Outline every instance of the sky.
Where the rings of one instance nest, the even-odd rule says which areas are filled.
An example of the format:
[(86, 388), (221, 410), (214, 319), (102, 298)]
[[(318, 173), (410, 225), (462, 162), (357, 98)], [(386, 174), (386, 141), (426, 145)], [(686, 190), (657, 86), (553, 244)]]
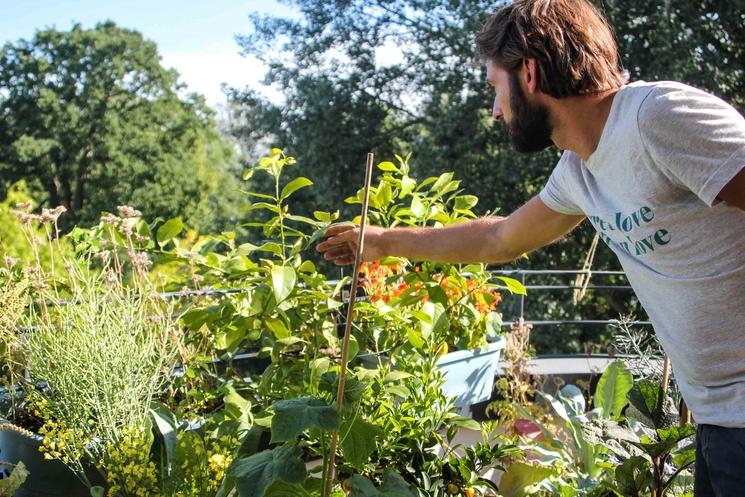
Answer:
[(259, 88), (273, 101), (280, 97), (274, 92), (259, 85), (264, 73), (264, 67), (258, 59), (240, 56), (235, 34), (249, 34), (250, 28), (249, 13), (256, 12), (287, 16), (293, 15), (292, 9), (273, 0), (4, 0), (0, 0), (0, 44), (32, 38), (36, 30), (52, 27), (67, 31), (76, 21), (86, 28), (93, 28), (96, 23), (110, 19), (120, 26), (136, 30), (157, 44), (164, 66), (177, 69), (189, 90), (203, 94), (211, 106), (218, 107), (226, 101), (220, 89), (223, 82), (238, 88), (248, 86)]

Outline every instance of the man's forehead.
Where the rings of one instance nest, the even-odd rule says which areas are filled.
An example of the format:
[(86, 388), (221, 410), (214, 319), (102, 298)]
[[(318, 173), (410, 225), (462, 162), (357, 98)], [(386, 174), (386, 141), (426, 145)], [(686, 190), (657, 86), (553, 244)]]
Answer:
[(498, 66), (491, 60), (487, 60), (485, 64), (486, 68), (486, 76), (487, 80), (491, 82), (496, 80), (500, 78), (505, 71)]

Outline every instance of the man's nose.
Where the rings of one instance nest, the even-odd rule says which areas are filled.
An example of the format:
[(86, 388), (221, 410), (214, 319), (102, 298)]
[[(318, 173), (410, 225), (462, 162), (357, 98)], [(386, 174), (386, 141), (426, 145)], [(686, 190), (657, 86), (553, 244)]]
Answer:
[(495, 121), (502, 121), (503, 119), (503, 114), (501, 106), (499, 103), (498, 99), (495, 97), (492, 110), (492, 116)]

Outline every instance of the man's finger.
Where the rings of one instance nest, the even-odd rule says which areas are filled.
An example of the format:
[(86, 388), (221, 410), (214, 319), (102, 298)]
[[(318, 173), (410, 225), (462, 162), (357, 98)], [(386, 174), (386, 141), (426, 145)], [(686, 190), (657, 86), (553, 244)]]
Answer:
[(319, 243), (315, 248), (319, 251), (324, 251), (342, 245), (348, 245), (357, 239), (351, 234), (347, 234), (349, 231), (333, 235), (332, 235), (324, 241)]
[(335, 265), (339, 266), (344, 265), (350, 265), (354, 263), (356, 258), (352, 255), (345, 257), (341, 257), (334, 260)]
[(325, 260), (336, 259), (342, 257), (348, 257), (352, 252), (347, 248), (341, 248), (339, 249), (334, 249), (324, 252), (323, 256)]
[(323, 236), (328, 237), (335, 236), (348, 231), (353, 230), (357, 227), (350, 224), (335, 224), (328, 227), (325, 232)]

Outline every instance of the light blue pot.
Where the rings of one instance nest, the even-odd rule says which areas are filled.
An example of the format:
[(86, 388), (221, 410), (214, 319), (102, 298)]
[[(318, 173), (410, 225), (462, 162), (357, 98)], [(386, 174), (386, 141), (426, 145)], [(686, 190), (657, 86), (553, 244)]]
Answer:
[(497, 368), (502, 349), (506, 347), (506, 339), (501, 336), (495, 341), (490, 343), (485, 347), (480, 349), (455, 351), (444, 355), (437, 361), (437, 366), (443, 373), (445, 382), (442, 387), (444, 394), (449, 397), (455, 397), (455, 406), (461, 408), (485, 401), (491, 398)]

